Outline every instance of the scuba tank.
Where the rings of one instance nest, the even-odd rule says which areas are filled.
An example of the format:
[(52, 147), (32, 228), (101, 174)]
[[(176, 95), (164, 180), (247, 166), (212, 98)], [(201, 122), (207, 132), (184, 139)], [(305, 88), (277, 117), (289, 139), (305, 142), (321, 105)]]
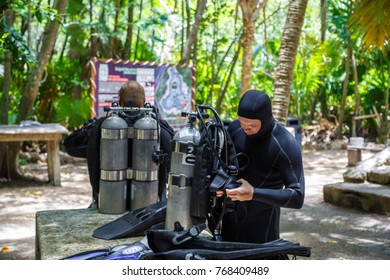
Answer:
[(191, 227), (192, 225), (190, 214), (190, 210), (191, 188), (195, 162), (196, 148), (200, 139), (200, 133), (194, 126), (196, 119), (196, 113), (182, 112), (182, 116), (186, 116), (188, 119), (188, 123), (186, 127), (178, 131), (174, 136), (171, 142), (172, 149), (170, 171), (168, 178), (168, 194), (167, 209), (165, 225), (165, 229), (173, 231), (175, 223), (179, 222), (186, 229)]
[(128, 162), (128, 127), (127, 123), (114, 112), (112, 116), (104, 120), (101, 126), (100, 159), (100, 171), (98, 208), (100, 213), (113, 214), (119, 214), (126, 211), (127, 188), (126, 173)]
[(156, 203), (158, 200), (158, 165), (154, 159), (154, 154), (160, 150), (159, 135), (159, 126), (156, 120), (151, 115), (152, 107), (144, 108), (146, 113), (134, 123), (134, 134), (132, 152), (132, 168), (128, 170), (128, 179), (132, 179), (131, 184), (131, 198), (130, 205), (132, 210), (138, 209)]
[[(154, 108), (148, 104), (143, 108), (127, 107), (120, 107), (114, 101), (111, 107), (107, 106), (103, 110), (107, 112), (112, 111), (112, 116), (103, 121), (101, 128), (100, 163), (100, 174), (99, 211), (103, 213), (117, 214), (147, 206), (156, 203), (158, 199), (158, 165), (161, 161), (159, 135), (159, 126), (158, 121), (151, 117)], [(128, 116), (126, 112), (134, 113)], [(113, 185), (121, 187), (114, 189)]]

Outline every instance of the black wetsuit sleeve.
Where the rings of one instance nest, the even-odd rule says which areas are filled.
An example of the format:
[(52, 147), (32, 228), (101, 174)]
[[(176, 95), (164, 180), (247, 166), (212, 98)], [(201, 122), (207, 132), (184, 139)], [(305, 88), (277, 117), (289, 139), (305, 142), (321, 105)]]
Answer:
[(92, 127), (93, 128), (97, 119), (93, 118), (86, 122), (81, 128), (74, 131), (68, 136), (64, 139), (63, 144), (66, 152), (70, 155), (75, 157), (86, 158), (87, 156), (87, 149), (88, 141)]
[(279, 171), (283, 182), (284, 188), (277, 189), (267, 188), (255, 188), (254, 191), (253, 200), (260, 201), (274, 206), (292, 208), (298, 209), (302, 207), (304, 200), (305, 183), (304, 178), (304, 174), (301, 151), (299, 147), (295, 145), (286, 147), (281, 147), (277, 160), (274, 163)]
[(97, 199), (99, 191), (100, 169), (100, 128), (102, 124), (106, 117), (102, 117), (96, 121), (94, 126), (90, 129), (89, 134), (87, 150), (87, 164), (90, 181), (92, 187), (93, 193), (93, 198)]

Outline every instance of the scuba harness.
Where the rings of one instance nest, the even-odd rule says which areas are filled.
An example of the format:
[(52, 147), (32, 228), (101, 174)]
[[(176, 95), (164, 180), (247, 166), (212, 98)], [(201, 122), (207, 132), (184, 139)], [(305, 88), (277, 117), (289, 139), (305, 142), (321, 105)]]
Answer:
[[(213, 235), (215, 240), (223, 240), (221, 235), (223, 215), (227, 212), (232, 212), (235, 208), (236, 204), (225, 194), (221, 197), (216, 197), (216, 192), (238, 187), (240, 185), (236, 182), (239, 170), (236, 151), (224, 124), (215, 109), (207, 105), (196, 105), (197, 116), (201, 125), (201, 137), (197, 151), (194, 175), (194, 183), (192, 187), (191, 206), (191, 217), (194, 223), (197, 224), (208, 221), (208, 226)], [(205, 120), (211, 116), (205, 112), (211, 110), (213, 117), (208, 121)]]
[(147, 260), (193, 260), (197, 259), (210, 260), (265, 260), (269, 259), (278, 260), (284, 260), (289, 259), (290, 254), (294, 260), (297, 256), (306, 257), (310, 257), (312, 248), (303, 246), (298, 243), (294, 243), (283, 239), (280, 239), (261, 244), (257, 243), (248, 243), (210, 240), (208, 237), (200, 237), (204, 228), (206, 228), (206, 224), (198, 224), (186, 230), (180, 229), (181, 225), (179, 223), (176, 230), (172, 231), (159, 229), (147, 231), (146, 234), (148, 245), (152, 252), (147, 252), (138, 259)]

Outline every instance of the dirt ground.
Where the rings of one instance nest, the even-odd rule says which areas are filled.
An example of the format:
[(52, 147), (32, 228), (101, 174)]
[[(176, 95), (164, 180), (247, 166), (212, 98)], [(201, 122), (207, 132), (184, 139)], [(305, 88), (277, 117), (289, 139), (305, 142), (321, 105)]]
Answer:
[[(338, 259), (361, 260), (390, 260), (390, 215), (379, 215), (338, 207), (323, 202), (323, 185), (343, 181), (342, 173), (347, 169), (347, 155), (346, 150), (327, 150), (325, 151), (304, 151), (303, 155), (305, 171), (306, 189), (305, 205), (301, 210), (287, 209), (282, 209), (281, 228), (281, 238), (311, 247), (311, 255), (309, 259), (316, 260)], [(42, 163), (22, 166), (24, 174), (33, 175), (43, 181), (19, 184), (0, 182), (0, 260), (28, 260), (35, 259), (35, 212), (43, 210), (68, 209), (86, 208), (90, 204), (91, 190), (88, 179), (88, 174), (85, 162), (78, 161), (69, 163), (62, 162), (61, 169), (62, 186), (58, 187), (51, 186), (44, 182), (47, 178), (46, 166)], [(363, 159), (369, 157), (371, 153), (363, 153)]]

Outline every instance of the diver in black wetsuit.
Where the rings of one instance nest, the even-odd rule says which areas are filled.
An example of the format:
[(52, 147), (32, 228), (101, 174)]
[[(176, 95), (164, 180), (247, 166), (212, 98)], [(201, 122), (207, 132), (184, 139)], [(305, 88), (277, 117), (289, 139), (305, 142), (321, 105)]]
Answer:
[[(75, 131), (64, 140), (64, 146), (67, 153), (72, 156), (86, 158), (87, 162), (89, 176), (92, 189), (92, 202), (90, 207), (97, 207), (98, 203), (100, 171), (100, 142), (101, 126), (103, 122), (108, 116), (90, 119), (82, 128)], [(130, 80), (122, 85), (118, 93), (118, 102), (121, 107), (129, 107), (139, 108), (144, 106), (145, 102), (145, 92), (143, 86), (134, 80)], [(160, 129), (160, 148), (168, 157), (168, 162), (170, 159), (171, 151), (170, 142), (174, 134), (174, 130), (165, 120), (159, 119)], [(168, 175), (170, 166), (167, 162), (159, 165), (159, 197), (162, 201), (166, 199), (166, 179)], [(135, 123), (142, 115), (138, 112), (120, 112), (119, 116), (125, 120), (129, 127), (133, 127)], [(132, 146), (133, 140), (130, 138), (128, 142), (129, 147), (128, 152), (129, 167), (132, 165)], [(128, 188), (128, 197), (130, 197), (131, 188)], [(130, 209), (129, 200), (127, 208)]]
[[(274, 119), (272, 113), (271, 102), (267, 94), (257, 90), (249, 90), (241, 98), (238, 109), (238, 120), (233, 121), (229, 126), (228, 130), (234, 143), (237, 153), (242, 153), (248, 157), (240, 157), (240, 161), (244, 158), (246, 162), (240, 162), (240, 167), (247, 164), (246, 169), (240, 172), (238, 182), (242, 185), (235, 189), (227, 189), (226, 193), (233, 201), (237, 201), (237, 211), (225, 214), (222, 229), (223, 240), (230, 241), (260, 243), (268, 242), (279, 238), (280, 207), (294, 208), (299, 209), (303, 206), (305, 188), (301, 149), (293, 135)], [(218, 196), (223, 195), (219, 191)]]

